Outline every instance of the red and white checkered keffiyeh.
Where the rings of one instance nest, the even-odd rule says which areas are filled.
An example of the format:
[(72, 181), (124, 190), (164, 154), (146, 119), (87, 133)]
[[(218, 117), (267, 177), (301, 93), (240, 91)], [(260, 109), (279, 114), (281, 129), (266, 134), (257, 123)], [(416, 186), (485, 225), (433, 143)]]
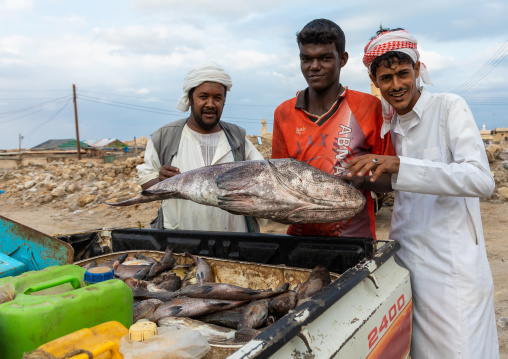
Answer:
[[(380, 34), (371, 40), (365, 47), (363, 61), (364, 65), (368, 68), (370, 74), (370, 67), (374, 59), (390, 51), (396, 51), (406, 53), (415, 63), (419, 61), (420, 55), (417, 49), (417, 41), (415, 37), (405, 30), (397, 30), (395, 31), (387, 31)], [(390, 130), (390, 124), (395, 111), (391, 105), (381, 96), (382, 109), (384, 121), (381, 131), (381, 138)], [(432, 85), (426, 66), (421, 61), (420, 64), (419, 78), (417, 80), (417, 85), (419, 88), (419, 79), (420, 77), (425, 84)]]
[(380, 56), (386, 53), (386, 52), (393, 51), (405, 48), (417, 49), (417, 45), (416, 42), (395, 40), (379, 44), (373, 47), (369, 46), (374, 42), (378, 43), (376, 40), (385, 33), (379, 35), (368, 43), (365, 48), (364, 53), (363, 62), (366, 67), (369, 67), (376, 57)]
[[(415, 63), (419, 61), (420, 55), (417, 49), (417, 41), (415, 37), (405, 30), (398, 30), (394, 31), (387, 31), (380, 34), (371, 40), (365, 47), (363, 61), (364, 65), (370, 70), (370, 66), (376, 57), (380, 56), (390, 51), (395, 51), (402, 52), (410, 56)], [(420, 76), (425, 84), (432, 85), (426, 66), (421, 62), (420, 71)]]

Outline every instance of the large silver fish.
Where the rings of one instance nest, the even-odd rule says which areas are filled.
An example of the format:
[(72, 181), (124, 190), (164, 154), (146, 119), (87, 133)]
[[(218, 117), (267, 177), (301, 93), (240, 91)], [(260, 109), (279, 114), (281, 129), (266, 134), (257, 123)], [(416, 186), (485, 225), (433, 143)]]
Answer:
[(337, 177), (295, 159), (273, 159), (269, 160), (232, 162), (198, 168), (167, 179), (143, 191), (137, 196), (122, 202), (108, 204), (115, 206), (124, 206), (173, 198), (188, 199), (201, 204), (218, 207), (231, 213), (269, 219), (285, 224), (302, 223), (324, 223), (337, 222), (352, 217), (361, 211), (365, 203), (365, 198), (360, 192)]

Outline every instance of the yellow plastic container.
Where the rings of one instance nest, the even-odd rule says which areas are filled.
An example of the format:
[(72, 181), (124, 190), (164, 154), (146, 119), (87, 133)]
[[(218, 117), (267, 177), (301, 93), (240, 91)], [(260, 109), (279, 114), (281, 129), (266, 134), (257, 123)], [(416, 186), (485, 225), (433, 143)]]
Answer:
[[(119, 344), (122, 337), (129, 334), (129, 330), (119, 322), (115, 321), (111, 321), (93, 327), (80, 330), (59, 338), (40, 346), (37, 350), (42, 350), (56, 357), (60, 357), (68, 353), (73, 350), (82, 349), (92, 352), (94, 359), (123, 359), (123, 355), (119, 351)], [(72, 357), (72, 359), (88, 359), (88, 355), (84, 354), (80, 354)]]

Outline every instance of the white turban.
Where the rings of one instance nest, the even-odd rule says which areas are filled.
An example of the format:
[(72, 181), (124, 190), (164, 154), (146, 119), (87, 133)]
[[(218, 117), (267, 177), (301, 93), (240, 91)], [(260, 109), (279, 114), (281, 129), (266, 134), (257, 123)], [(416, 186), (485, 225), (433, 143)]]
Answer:
[(215, 62), (208, 62), (199, 65), (189, 71), (184, 81), (183, 88), (183, 94), (177, 104), (177, 109), (183, 112), (188, 111), (190, 105), (189, 102), (189, 91), (205, 82), (214, 82), (219, 83), (225, 86), (227, 91), (230, 91), (232, 84), (232, 80), (228, 73), (226, 73), (224, 69)]

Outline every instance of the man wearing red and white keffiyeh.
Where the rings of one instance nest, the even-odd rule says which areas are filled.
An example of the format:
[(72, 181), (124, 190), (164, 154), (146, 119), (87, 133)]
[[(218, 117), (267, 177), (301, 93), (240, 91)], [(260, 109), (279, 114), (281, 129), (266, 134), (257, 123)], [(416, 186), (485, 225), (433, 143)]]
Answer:
[[(401, 29), (389, 31), (383, 31), (371, 40), (365, 47), (364, 52), (363, 63), (369, 70), (369, 74), (371, 73), (370, 68), (371, 64), (376, 58), (385, 54), (391, 51), (395, 51), (403, 53), (407, 55), (416, 63), (420, 60), (420, 55), (417, 49), (417, 41), (415, 37), (406, 31)], [(395, 111), (388, 101), (381, 97), (382, 109), (383, 113), (384, 123), (381, 133), (382, 136), (388, 132), (390, 128), (390, 124)], [(423, 82), (428, 85), (432, 85), (426, 66), (422, 63), (420, 63), (420, 76)], [(417, 78), (417, 84), (418, 88), (420, 84), (419, 78)]]
[(395, 196), (389, 238), (400, 242), (401, 248), (396, 254), (397, 263), (409, 270), (413, 297), (413, 319), (411, 353), (413, 359), (445, 358), (450, 359), (499, 359), (499, 347), (494, 306), (494, 288), (483, 236), (479, 198), (491, 197), (495, 183), (492, 177), (484, 146), (472, 113), (464, 99), (455, 94), (431, 92), (419, 84), (419, 79), (430, 85), (426, 67), (420, 62), (416, 39), (406, 31), (398, 29), (394, 31), (380, 31), (365, 47), (364, 63), (374, 84), (379, 88), (383, 99), (392, 110), (386, 114), (396, 156), (376, 156), (371, 154), (355, 158), (349, 164), (350, 176), (374, 171), (370, 181), (374, 181), (382, 174), (390, 173)]

